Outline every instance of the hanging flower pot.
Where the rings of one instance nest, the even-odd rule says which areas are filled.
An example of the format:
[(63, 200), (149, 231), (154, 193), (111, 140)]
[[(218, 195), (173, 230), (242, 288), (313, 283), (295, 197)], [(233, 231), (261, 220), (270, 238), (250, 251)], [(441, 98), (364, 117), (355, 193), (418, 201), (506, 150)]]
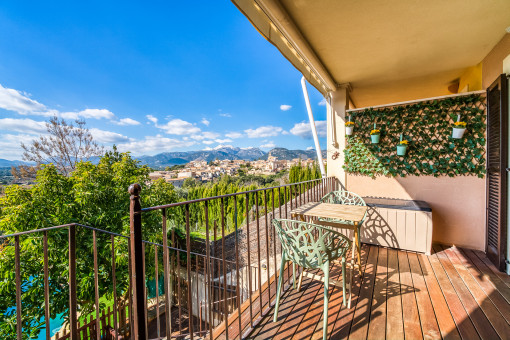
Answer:
[(466, 122), (460, 121), (458, 121), (454, 123), (453, 131), (452, 132), (452, 138), (457, 139), (461, 139), (466, 130)]
[(351, 136), (353, 134), (354, 122), (350, 121), (349, 121), (345, 123), (346, 130), (346, 134), (347, 136)]
[(371, 139), (372, 144), (378, 144), (380, 140), (380, 130), (376, 129), (374, 129), (370, 131)]
[(406, 140), (401, 140), (399, 144), (397, 146), (397, 155), (400, 156), (404, 156), (406, 153), (407, 148), (408, 144), (408, 141)]

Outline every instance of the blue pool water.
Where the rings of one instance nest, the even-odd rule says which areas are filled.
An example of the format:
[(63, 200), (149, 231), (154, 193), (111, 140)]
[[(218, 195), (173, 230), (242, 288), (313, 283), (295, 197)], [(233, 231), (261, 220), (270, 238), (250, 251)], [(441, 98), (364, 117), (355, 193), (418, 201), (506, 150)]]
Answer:
[[(52, 336), (56, 334), (56, 332), (60, 330), (65, 320), (64, 319), (64, 313), (63, 313), (56, 315), (58, 316), (54, 319), (50, 319), (50, 331), (51, 329), (50, 335)], [(45, 340), (46, 338), (46, 330), (47, 329), (43, 328), (35, 339), (40, 340)], [(15, 313), (15, 307), (12, 307), (6, 310), (6, 314), (13, 312)], [(44, 317), (39, 320), (44, 323)]]
[[(50, 327), (51, 333), (50, 331), (50, 336), (55, 336), (56, 332), (60, 330), (64, 322), (63, 313), (62, 314), (58, 314), (56, 318), (54, 319), (50, 319)], [(42, 329), (37, 338), (34, 339), (41, 340), (45, 340), (46, 338), (46, 330)], [(45, 321), (43, 317), (41, 321)]]

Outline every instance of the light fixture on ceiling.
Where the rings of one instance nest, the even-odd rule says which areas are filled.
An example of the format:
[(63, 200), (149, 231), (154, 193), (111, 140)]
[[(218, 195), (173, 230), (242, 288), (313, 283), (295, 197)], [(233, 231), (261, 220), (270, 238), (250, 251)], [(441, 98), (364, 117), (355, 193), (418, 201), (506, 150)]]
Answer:
[(505, 31), (508, 33), (510, 33), (510, 26), (506, 28)]

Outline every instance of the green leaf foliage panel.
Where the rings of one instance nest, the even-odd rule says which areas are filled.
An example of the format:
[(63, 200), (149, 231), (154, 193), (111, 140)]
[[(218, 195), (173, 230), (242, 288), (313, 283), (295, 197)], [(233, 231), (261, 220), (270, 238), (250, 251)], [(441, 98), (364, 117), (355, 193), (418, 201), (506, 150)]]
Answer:
[[(446, 175), (452, 177), (462, 175), (475, 175), (483, 179), (485, 172), (486, 115), (485, 111), (486, 103), (485, 96), (478, 94), (467, 95), (398, 106), (379, 108), (369, 108), (351, 114), (351, 120), (355, 123), (353, 136), (347, 136), (344, 169), (349, 173), (374, 177), (380, 175), (390, 176), (427, 175), (437, 176)], [(451, 138), (453, 125), (460, 113), (460, 120), (467, 122), (466, 131), (462, 139)], [(396, 147), (399, 143), (401, 133), (408, 143), (406, 156), (397, 156)], [(374, 122), (381, 133), (380, 141), (377, 145), (371, 143), (370, 132), (374, 127)]]

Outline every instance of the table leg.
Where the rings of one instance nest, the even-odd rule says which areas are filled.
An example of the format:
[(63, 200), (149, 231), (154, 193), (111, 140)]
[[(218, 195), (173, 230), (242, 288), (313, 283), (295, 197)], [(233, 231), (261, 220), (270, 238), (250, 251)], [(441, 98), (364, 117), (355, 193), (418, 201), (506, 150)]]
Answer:
[[(361, 268), (361, 257), (360, 244), (359, 229), (357, 226), (354, 230), (355, 238), (355, 249), (357, 256), (357, 258), (358, 270), (361, 278), (362, 273)], [(354, 251), (354, 246), (353, 249)]]

